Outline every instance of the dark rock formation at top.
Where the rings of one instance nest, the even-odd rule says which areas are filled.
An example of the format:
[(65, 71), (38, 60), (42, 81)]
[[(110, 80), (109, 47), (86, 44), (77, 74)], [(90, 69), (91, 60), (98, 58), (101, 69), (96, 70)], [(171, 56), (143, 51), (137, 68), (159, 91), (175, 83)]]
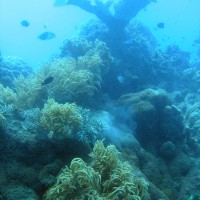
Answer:
[(117, 2), (113, 2), (113, 0), (108, 0), (103, 2), (102, 0), (78, 0), (80, 1), (74, 0), (55, 0), (54, 6), (58, 6), (69, 5), (74, 5), (79, 7), (91, 13), (96, 15), (101, 21), (107, 25), (110, 31), (118, 30), (119, 31), (124, 29), (124, 28), (129, 22), (132, 18), (136, 16), (139, 11), (145, 7), (151, 2), (154, 0), (120, 0)]

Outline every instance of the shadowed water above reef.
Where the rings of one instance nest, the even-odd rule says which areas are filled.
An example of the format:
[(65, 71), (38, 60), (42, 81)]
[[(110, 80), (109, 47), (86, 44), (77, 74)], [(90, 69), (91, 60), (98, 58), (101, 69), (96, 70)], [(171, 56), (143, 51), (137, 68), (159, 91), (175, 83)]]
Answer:
[[(200, 150), (199, 119), (200, 115), (199, 94), (199, 78), (200, 54), (196, 60), (191, 60), (190, 49), (186, 51), (181, 49), (178, 45), (169, 43), (165, 50), (158, 47), (158, 38), (137, 17), (140, 12), (158, 2), (147, 0), (138, 1), (134, 0), (78, 0), (56, 0), (54, 3), (55, 9), (62, 7), (75, 6), (93, 14), (90, 20), (78, 27), (73, 37), (65, 39), (56, 55), (36, 68), (31, 68), (22, 59), (12, 56), (0, 56), (0, 199), (11, 200), (43, 199), (48, 200), (78, 199), (119, 200), (188, 200), (199, 199)], [(167, 27), (167, 23), (159, 19), (155, 25), (159, 31), (164, 31)], [(21, 20), (23, 28), (27, 30), (32, 26), (33, 22)], [(55, 38), (45, 39), (41, 42), (52, 42)], [(48, 26), (44, 25), (45, 33), (49, 33)], [(54, 33), (59, 37), (59, 32)]]

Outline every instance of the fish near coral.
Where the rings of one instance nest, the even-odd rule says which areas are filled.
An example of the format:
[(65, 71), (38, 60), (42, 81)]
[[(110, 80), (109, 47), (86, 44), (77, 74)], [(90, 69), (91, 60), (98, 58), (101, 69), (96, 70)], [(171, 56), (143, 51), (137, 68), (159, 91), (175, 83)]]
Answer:
[(54, 79), (54, 77), (50, 76), (44, 80), (41, 84), (42, 84), (42, 86), (50, 84)]

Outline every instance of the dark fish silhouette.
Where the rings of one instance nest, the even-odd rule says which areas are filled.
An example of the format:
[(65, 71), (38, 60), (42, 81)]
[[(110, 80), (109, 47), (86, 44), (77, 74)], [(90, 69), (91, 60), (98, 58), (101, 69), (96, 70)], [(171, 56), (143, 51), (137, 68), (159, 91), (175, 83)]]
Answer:
[(54, 77), (50, 76), (44, 80), (41, 84), (42, 84), (42, 86), (50, 84), (54, 79)]
[(163, 29), (165, 26), (166, 25), (162, 22), (161, 22), (157, 24), (157, 27), (161, 29)]
[(50, 32), (44, 32), (38, 36), (39, 39), (44, 40), (49, 40), (55, 38), (56, 36), (54, 33)]
[(31, 24), (26, 20), (22, 20), (21, 23), (22, 26), (27, 27)]

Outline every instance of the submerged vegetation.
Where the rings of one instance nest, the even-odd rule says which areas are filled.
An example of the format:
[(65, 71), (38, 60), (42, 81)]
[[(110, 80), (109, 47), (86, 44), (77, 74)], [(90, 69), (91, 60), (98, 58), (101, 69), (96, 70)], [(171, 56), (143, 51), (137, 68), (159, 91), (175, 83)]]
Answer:
[[(90, 1), (79, 1), (86, 2), (86, 9), (100, 18), (92, 20), (83, 25), (75, 37), (64, 41), (57, 55), (34, 71), (18, 58), (0, 58), (0, 178), (0, 199), (16, 200), (31, 199), (62, 200), (66, 199), (129, 200), (185, 200), (198, 199), (200, 166), (199, 158), (200, 152), (200, 122), (199, 68), (200, 58), (192, 63), (189, 53), (182, 51), (177, 45), (170, 45), (163, 51), (157, 49), (157, 41), (148, 28), (132, 18), (142, 8), (150, 2), (145, 0), (130, 12), (129, 8), (125, 14), (119, 12), (120, 6), (126, 6), (127, 2), (135, 6), (135, 1), (130, 0), (118, 1), (125, 4), (114, 5), (108, 1), (103, 3), (98, 0), (95, 6), (91, 8)], [(114, 6), (117, 12), (113, 16), (106, 6)], [(68, 4), (82, 5), (72, 0)], [(104, 8), (104, 13), (96, 13), (100, 8)], [(118, 15), (126, 17), (120, 22)]]
[(80, 158), (74, 158), (71, 162), (70, 167), (65, 166), (65, 167), (58, 176), (57, 181), (47, 192), (44, 199), (48, 200), (59, 199), (100, 199), (104, 200), (119, 199), (124, 199), (143, 200), (148, 199), (148, 183), (142, 178), (134, 176), (133, 170), (129, 164), (125, 162), (120, 161), (118, 154), (120, 154), (114, 145), (110, 145), (105, 148), (102, 141), (96, 141), (92, 152), (90, 155), (92, 158), (92, 162), (90, 167)]

